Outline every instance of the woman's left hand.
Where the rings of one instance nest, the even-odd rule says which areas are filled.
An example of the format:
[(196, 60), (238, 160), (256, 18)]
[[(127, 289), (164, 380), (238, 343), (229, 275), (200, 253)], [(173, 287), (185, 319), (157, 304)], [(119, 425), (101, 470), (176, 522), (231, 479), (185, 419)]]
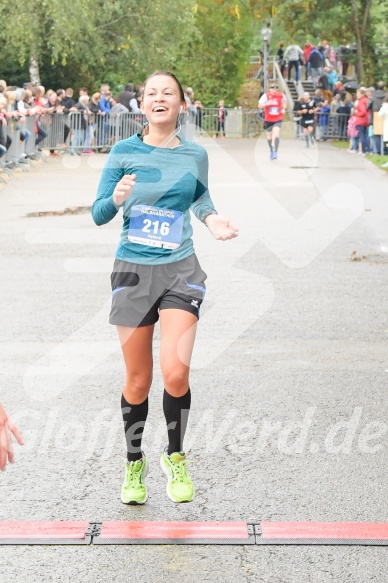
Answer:
[(7, 461), (13, 464), (14, 460), (13, 446), (11, 439), (11, 434), (14, 435), (20, 445), (24, 445), (23, 439), (18, 429), (8, 416), (0, 403), (0, 470), (5, 472)]
[(205, 223), (209, 230), (216, 240), (226, 240), (231, 239), (237, 237), (239, 229), (235, 225), (230, 222), (228, 218), (221, 215), (211, 214), (205, 219)]

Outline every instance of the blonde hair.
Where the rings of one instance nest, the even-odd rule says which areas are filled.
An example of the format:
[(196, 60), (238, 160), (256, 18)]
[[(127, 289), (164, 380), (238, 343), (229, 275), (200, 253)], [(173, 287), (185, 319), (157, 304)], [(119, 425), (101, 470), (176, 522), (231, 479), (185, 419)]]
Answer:
[(9, 90), (4, 93), (5, 96), (9, 105), (11, 105), (15, 102), (16, 98), (16, 93), (13, 91)]

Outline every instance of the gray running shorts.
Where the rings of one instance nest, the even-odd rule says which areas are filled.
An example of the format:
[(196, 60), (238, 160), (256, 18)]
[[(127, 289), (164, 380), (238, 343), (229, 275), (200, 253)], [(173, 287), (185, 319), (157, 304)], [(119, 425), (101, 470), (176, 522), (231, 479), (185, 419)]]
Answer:
[(115, 259), (113, 271), (111, 275), (112, 303), (109, 322), (114, 325), (130, 327), (139, 327), (155, 324), (159, 318), (159, 310), (175, 308), (187, 311), (199, 318), (200, 307), (204, 299), (206, 274), (201, 268), (196, 255), (192, 253), (189, 257), (176, 262), (158, 265), (147, 265), (130, 263), (119, 259)]

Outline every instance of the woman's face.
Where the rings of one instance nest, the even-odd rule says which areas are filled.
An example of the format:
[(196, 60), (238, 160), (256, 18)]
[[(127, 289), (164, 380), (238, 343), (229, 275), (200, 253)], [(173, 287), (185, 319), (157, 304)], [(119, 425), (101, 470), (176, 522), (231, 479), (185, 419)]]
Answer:
[(148, 81), (144, 91), (141, 107), (143, 112), (146, 116), (150, 125), (171, 125), (175, 127), (176, 121), (182, 105), (185, 103), (181, 101), (179, 88), (176, 82), (172, 77), (163, 75), (156, 75)]

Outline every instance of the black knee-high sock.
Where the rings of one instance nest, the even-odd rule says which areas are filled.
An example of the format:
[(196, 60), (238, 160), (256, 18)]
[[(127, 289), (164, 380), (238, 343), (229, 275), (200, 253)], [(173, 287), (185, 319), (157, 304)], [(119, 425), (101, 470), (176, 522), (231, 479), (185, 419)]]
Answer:
[(141, 444), (144, 428), (148, 413), (148, 396), (143, 403), (136, 405), (132, 405), (128, 403), (123, 394), (121, 400), (121, 405), (127, 448), (127, 458), (128, 462), (139, 460), (142, 456), (141, 448)]
[(191, 402), (191, 393), (189, 388), (186, 394), (181, 397), (172, 397), (165, 389), (163, 396), (163, 409), (167, 424), (169, 445), (168, 446), (168, 454), (183, 451), (183, 441), (187, 426), (189, 413)]
[(280, 140), (279, 138), (275, 138), (275, 151), (277, 152), (279, 145)]
[(267, 141), (269, 145), (269, 147), (271, 152), (273, 151), (272, 140), (273, 139), (268, 139)]

